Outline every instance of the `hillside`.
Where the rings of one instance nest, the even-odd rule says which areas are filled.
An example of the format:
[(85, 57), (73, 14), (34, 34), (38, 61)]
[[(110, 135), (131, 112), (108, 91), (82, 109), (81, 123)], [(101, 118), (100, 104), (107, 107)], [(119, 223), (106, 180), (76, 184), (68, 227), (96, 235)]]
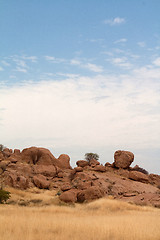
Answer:
[(160, 207), (160, 176), (155, 174), (148, 174), (147, 171), (137, 166), (131, 169), (130, 165), (134, 160), (134, 154), (127, 151), (116, 151), (114, 155), (114, 160), (113, 164), (107, 163), (103, 166), (99, 161), (92, 159), (89, 161), (81, 160), (77, 161), (77, 167), (73, 168), (70, 165), (70, 160), (69, 156), (65, 154), (61, 154), (57, 160), (48, 149), (42, 148), (32, 147), (24, 149), (22, 152), (19, 150), (5, 149), (0, 152), (0, 177), (2, 186), (15, 188), (16, 189), (25, 190), (34, 188), (43, 189), (54, 191), (55, 195), (59, 196), (60, 201), (68, 203), (80, 203), (87, 202), (112, 195), (112, 198), (134, 203), (138, 205), (151, 205), (156, 207)]

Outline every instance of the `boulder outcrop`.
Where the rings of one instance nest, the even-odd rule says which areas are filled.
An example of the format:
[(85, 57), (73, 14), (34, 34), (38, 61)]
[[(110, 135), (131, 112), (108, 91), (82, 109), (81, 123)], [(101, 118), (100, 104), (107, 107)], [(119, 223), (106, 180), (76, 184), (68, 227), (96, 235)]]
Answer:
[(129, 178), (133, 180), (141, 182), (148, 183), (149, 179), (148, 180), (148, 176), (143, 173), (136, 171), (132, 171), (130, 172), (129, 173)]
[(160, 208), (160, 176), (155, 174), (148, 174), (148, 172), (142, 168), (138, 166), (131, 168), (130, 166), (134, 159), (134, 155), (132, 152), (117, 150), (114, 155), (114, 163), (111, 164), (107, 162), (104, 167), (99, 161), (92, 159), (89, 161), (81, 160), (77, 161), (77, 167), (72, 169), (70, 165), (70, 160), (69, 156), (65, 154), (61, 154), (59, 158), (55, 158), (49, 150), (44, 148), (31, 147), (25, 149), (21, 152), (20, 150), (5, 149), (0, 152), (0, 180), (6, 185), (24, 190), (25, 189), (35, 187), (42, 189), (57, 190), (57, 195), (59, 195), (60, 200), (67, 203), (84, 202), (91, 201), (105, 196), (112, 195), (114, 198), (142, 205), (152, 205)]
[(128, 151), (123, 151), (119, 150), (115, 152), (114, 157), (114, 166), (118, 168), (122, 168), (125, 169), (129, 168), (129, 167), (133, 161), (134, 159), (134, 155), (133, 153)]

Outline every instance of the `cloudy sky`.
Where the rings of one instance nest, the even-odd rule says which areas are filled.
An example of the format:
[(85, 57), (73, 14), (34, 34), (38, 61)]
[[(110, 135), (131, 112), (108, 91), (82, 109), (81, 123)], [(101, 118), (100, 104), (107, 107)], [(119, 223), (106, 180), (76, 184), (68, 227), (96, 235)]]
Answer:
[(83, 159), (86, 152), (95, 152), (99, 154), (101, 163), (112, 162), (114, 152), (119, 149), (132, 151), (135, 155), (135, 161), (133, 165), (137, 164), (151, 172), (160, 174), (160, 13), (160, 0), (136, 0), (132, 1), (124, 0), (114, 0), (110, 1), (104, 0), (87, 0), (83, 1), (75, 0), (32, 0), (0, 0), (0, 143), (10, 148), (17, 148), (21, 149), (32, 146), (39, 146), (48, 148), (56, 157), (62, 153), (70, 154), (72, 166), (78, 160)]

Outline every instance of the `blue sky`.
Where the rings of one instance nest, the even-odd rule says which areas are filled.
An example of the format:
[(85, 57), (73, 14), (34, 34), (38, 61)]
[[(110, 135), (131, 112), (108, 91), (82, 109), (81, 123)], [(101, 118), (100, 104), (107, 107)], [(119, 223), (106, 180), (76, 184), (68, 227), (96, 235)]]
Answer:
[(11, 148), (18, 148), (22, 149), (33, 145), (47, 147), (57, 156), (63, 152), (70, 154), (72, 164), (83, 157), (86, 152), (97, 152), (100, 156), (101, 163), (108, 161), (112, 163), (114, 151), (121, 149), (133, 151), (135, 155), (135, 164), (138, 164), (152, 172), (159, 173), (160, 166), (159, 162), (160, 148), (160, 22), (160, 1), (156, 0), (131, 1), (125, 0), (100, 1), (96, 0), (58, 0), (49, 0), (45, 1), (39, 0), (28, 1), (20, 0), (0, 0), (0, 131), (1, 143)]

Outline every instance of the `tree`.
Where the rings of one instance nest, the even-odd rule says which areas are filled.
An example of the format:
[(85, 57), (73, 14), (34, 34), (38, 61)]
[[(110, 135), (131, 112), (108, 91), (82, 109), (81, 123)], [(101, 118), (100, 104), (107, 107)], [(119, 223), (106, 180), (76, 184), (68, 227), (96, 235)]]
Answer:
[(85, 159), (90, 162), (91, 159), (94, 159), (98, 161), (99, 159), (99, 155), (96, 153), (86, 153), (85, 155)]
[(6, 202), (11, 196), (9, 195), (12, 194), (8, 191), (6, 191), (2, 189), (0, 189), (0, 204), (2, 204)]
[(0, 144), (0, 151), (3, 151), (5, 148), (3, 144)]

